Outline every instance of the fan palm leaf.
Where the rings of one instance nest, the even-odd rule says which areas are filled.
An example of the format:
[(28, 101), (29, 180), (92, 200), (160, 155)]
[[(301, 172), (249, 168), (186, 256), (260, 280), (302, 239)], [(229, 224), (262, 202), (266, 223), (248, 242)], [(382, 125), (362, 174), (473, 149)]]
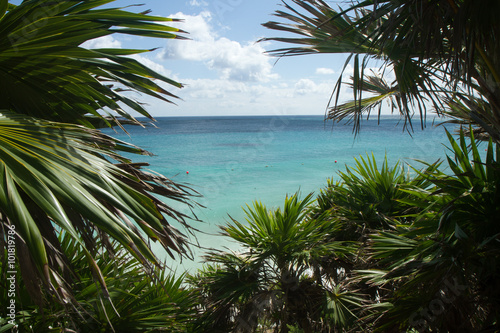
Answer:
[[(352, 63), (354, 72), (350, 83), (353, 91), (352, 102), (339, 103), (340, 90), (343, 82), (341, 74), (333, 92), (334, 104), (328, 111), (328, 118), (337, 121), (347, 118), (353, 121), (355, 131), (359, 130), (361, 119), (364, 113), (368, 114), (376, 107), (380, 110), (381, 101), (388, 100), (405, 120), (405, 124), (411, 127), (413, 114), (419, 113), (421, 125), (425, 127), (425, 116), (430, 109), (440, 114), (445, 112), (462, 123), (471, 124), (481, 128), (498, 142), (500, 135), (498, 86), (500, 82), (499, 50), (496, 41), (499, 31), (495, 16), (500, 8), (497, 2), (488, 0), (488, 5), (469, 0), (447, 0), (437, 1), (419, 0), (397, 1), (390, 0), (378, 1), (367, 0), (354, 2), (346, 8), (334, 9), (323, 0), (292, 0), (295, 6), (285, 5), (286, 11), (277, 11), (275, 15), (285, 21), (264, 23), (267, 28), (294, 34), (301, 37), (278, 37), (265, 39), (298, 45), (269, 51), (272, 55), (281, 56), (322, 53), (350, 53), (342, 72)], [(373, 93), (371, 82), (378, 78), (364, 73), (371, 63), (381, 67), (380, 73), (392, 73), (395, 79), (384, 91), (377, 91), (374, 96), (363, 98), (363, 93)], [(456, 112), (447, 104), (457, 96), (467, 102), (469, 110), (465, 114)], [(486, 102), (487, 108), (476, 107), (479, 100)]]
[(90, 270), (107, 295), (105, 280), (94, 258), (98, 245), (110, 245), (110, 239), (117, 241), (146, 267), (160, 264), (150, 247), (149, 240), (157, 242), (170, 254), (189, 255), (187, 236), (175, 227), (172, 222), (190, 228), (186, 221), (190, 216), (178, 211), (171, 203), (176, 200), (192, 208), (190, 198), (195, 192), (162, 176), (143, 169), (148, 163), (133, 163), (121, 153), (151, 155), (147, 151), (103, 134), (95, 128), (129, 123), (141, 125), (130, 112), (153, 119), (141, 103), (133, 99), (126, 91), (148, 95), (169, 103), (176, 96), (161, 85), (178, 88), (182, 85), (148, 68), (129, 56), (152, 50), (118, 49), (88, 49), (82, 46), (87, 40), (117, 34), (164, 38), (182, 38), (182, 31), (164, 24), (175, 19), (130, 12), (123, 8), (98, 8), (114, 1), (108, 0), (73, 1), (65, 0), (48, 1), (40, 0), (25, 1), (16, 6), (0, 0), (0, 213), (2, 241), (8, 228), (15, 228), (17, 239), (16, 245), (22, 274), (26, 277), (28, 292), (42, 305), (42, 284), (64, 303), (74, 300), (68, 280), (72, 274), (55, 233), (62, 230), (81, 246)]
[(220, 324), (219, 329), (249, 331), (254, 330), (260, 322), (265, 322), (283, 332), (287, 331), (287, 325), (296, 324), (308, 332), (312, 332), (315, 327), (324, 327), (323, 315), (328, 314), (328, 321), (332, 321), (339, 326), (346, 324), (346, 304), (356, 299), (355, 293), (330, 291), (330, 283), (314, 277), (313, 272), (321, 259), (327, 256), (343, 257), (351, 255), (354, 250), (349, 242), (337, 241), (325, 241), (330, 233), (336, 229), (331, 219), (311, 218), (312, 193), (300, 199), (297, 193), (286, 197), (284, 207), (271, 210), (258, 201), (245, 209), (246, 222), (232, 221), (222, 228), (222, 234), (238, 242), (241, 247), (238, 254), (219, 251), (210, 252), (205, 260), (211, 264), (206, 270), (200, 272), (193, 280), (199, 287), (203, 296), (206, 321), (209, 325)]
[[(449, 331), (475, 331), (498, 328), (495, 319), (498, 315), (497, 302), (499, 286), (493, 277), (498, 274), (497, 260), (500, 252), (496, 241), (500, 234), (498, 226), (498, 151), (490, 139), (484, 160), (471, 131), (468, 143), (462, 130), (458, 142), (448, 133), (452, 157), (446, 158), (451, 172), (446, 174), (438, 170), (422, 174), (433, 186), (425, 188), (409, 187), (403, 190), (409, 195), (404, 201), (421, 207), (422, 211), (415, 215), (413, 223), (395, 231), (379, 232), (371, 236), (370, 253), (379, 262), (381, 270), (360, 272), (361, 277), (371, 280), (370, 284), (390, 286), (396, 283), (397, 288), (391, 288), (387, 299), (393, 306), (387, 309), (379, 319), (380, 331), (413, 327), (419, 330), (427, 329)], [(440, 305), (441, 310), (437, 310), (436, 304)]]
[(87, 49), (81, 45), (89, 40), (114, 34), (128, 34), (159, 38), (183, 38), (179, 29), (169, 27), (163, 23), (174, 21), (174, 19), (129, 12), (121, 8), (96, 9), (95, 8), (114, 1), (47, 1), (39, 0), (24, 2), (5, 13), (0, 22), (0, 82), (2, 94), (0, 101), (0, 109), (12, 109), (18, 112), (45, 119), (63, 122), (77, 122), (87, 125), (99, 126), (94, 118), (98, 118), (101, 126), (109, 125), (106, 113), (116, 123), (118, 116), (138, 123), (126, 108), (136, 111), (142, 116), (151, 117), (144, 107), (137, 101), (120, 91), (132, 90), (169, 102), (176, 96), (156, 83), (163, 82), (174, 87), (182, 87), (182, 85), (148, 68), (129, 56), (152, 50), (116, 49)]
[[(23, 316), (18, 317), (19, 330), (29, 332), (67, 332), (73, 330), (80, 332), (148, 332), (168, 329), (171, 332), (185, 332), (195, 312), (195, 299), (193, 293), (183, 286), (184, 274), (177, 277), (167, 275), (164, 270), (149, 271), (122, 246), (114, 240), (110, 245), (113, 251), (106, 251), (103, 245), (95, 256), (95, 261), (104, 276), (112, 302), (104, 302), (99, 285), (95, 283), (93, 275), (87, 268), (85, 251), (81, 244), (66, 232), (59, 232), (57, 236), (61, 244), (61, 248), (74, 272), (76, 278), (68, 281), (74, 291), (75, 309), (65, 310), (62, 304), (54, 302), (45, 306), (44, 313), (40, 313), (23, 287), (17, 294), (17, 303), (23, 307)], [(21, 278), (17, 281), (21, 287), (28, 282)], [(7, 325), (1, 328), (9, 329)]]

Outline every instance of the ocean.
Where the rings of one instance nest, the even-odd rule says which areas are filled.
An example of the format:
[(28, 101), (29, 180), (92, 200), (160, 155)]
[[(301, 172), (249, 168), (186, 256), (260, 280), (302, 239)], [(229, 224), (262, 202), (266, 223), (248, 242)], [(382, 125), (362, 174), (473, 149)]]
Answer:
[[(111, 135), (141, 147), (156, 155), (152, 157), (141, 156), (134, 157), (134, 161), (149, 162), (151, 170), (158, 172), (176, 181), (190, 186), (203, 196), (196, 201), (207, 208), (196, 208), (195, 213), (202, 222), (192, 222), (193, 226), (202, 231), (190, 241), (200, 244), (201, 248), (194, 248), (195, 260), (172, 261), (167, 258), (167, 265), (177, 272), (201, 267), (201, 258), (205, 248), (234, 248), (234, 244), (218, 235), (220, 225), (224, 225), (230, 220), (229, 216), (239, 221), (244, 221), (243, 207), (258, 199), (270, 208), (280, 206), (286, 195), (299, 191), (304, 195), (311, 192), (318, 193), (320, 189), (326, 186), (328, 178), (338, 179), (337, 173), (354, 162), (354, 158), (373, 154), (381, 164), (386, 155), (390, 166), (399, 160), (417, 167), (424, 167), (415, 160), (431, 162), (444, 158), (447, 151), (445, 146), (448, 141), (443, 126), (434, 126), (432, 120), (427, 121), (424, 131), (417, 120), (413, 124), (414, 129), (409, 133), (403, 129), (403, 123), (393, 116), (382, 116), (381, 120), (373, 119), (363, 121), (359, 134), (354, 136), (352, 124), (334, 124), (324, 121), (323, 116), (228, 116), (224, 117), (169, 117), (157, 118), (156, 127), (126, 127), (130, 135), (106, 130)], [(159, 257), (166, 260), (166, 254), (154, 247)], [(181, 211), (190, 212), (186, 207), (177, 206)], [(453, 125), (447, 125), (448, 130), (454, 131)]]

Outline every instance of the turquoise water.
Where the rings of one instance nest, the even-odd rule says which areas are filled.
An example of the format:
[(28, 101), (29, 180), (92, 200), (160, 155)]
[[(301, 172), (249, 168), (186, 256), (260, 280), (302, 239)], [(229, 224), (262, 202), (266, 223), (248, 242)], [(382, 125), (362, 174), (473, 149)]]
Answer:
[[(294, 193), (299, 190), (303, 193), (316, 192), (326, 185), (327, 178), (337, 178), (337, 172), (352, 164), (355, 157), (373, 153), (379, 162), (387, 155), (390, 166), (400, 160), (419, 166), (414, 159), (432, 162), (445, 156), (447, 139), (443, 127), (434, 127), (430, 121), (424, 130), (420, 130), (420, 124), (414, 124), (415, 129), (410, 136), (396, 118), (384, 117), (378, 125), (376, 120), (364, 121), (359, 135), (355, 138), (351, 125), (341, 125), (323, 121), (323, 116), (267, 116), (263, 117), (171, 117), (158, 119), (157, 128), (128, 128), (131, 137), (123, 134), (113, 135), (153, 152), (157, 156), (134, 158), (135, 161), (147, 161), (153, 170), (182, 183), (187, 183), (204, 196), (197, 201), (207, 208), (195, 210), (202, 223), (192, 223), (195, 227), (204, 232), (197, 235), (197, 240), (203, 248), (235, 247), (229, 241), (215, 235), (219, 230), (218, 226), (224, 224), (229, 220), (228, 215), (238, 220), (244, 220), (242, 207), (256, 200), (263, 201), (269, 208), (279, 206), (287, 193)], [(196, 249), (196, 261), (184, 260), (177, 269), (182, 270), (200, 266), (200, 256), (204, 250)], [(157, 249), (159, 257), (166, 256)], [(188, 212), (187, 208), (180, 206), (181, 210)]]

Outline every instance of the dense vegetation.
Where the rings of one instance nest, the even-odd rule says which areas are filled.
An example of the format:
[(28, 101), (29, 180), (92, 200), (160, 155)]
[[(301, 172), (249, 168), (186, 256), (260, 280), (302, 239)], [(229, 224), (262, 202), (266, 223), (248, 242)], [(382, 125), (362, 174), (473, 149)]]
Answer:
[[(393, 167), (370, 156), (359, 158), (316, 196), (297, 194), (287, 197), (282, 208), (270, 210), (259, 201), (246, 208), (246, 221), (233, 221), (222, 227), (222, 234), (241, 245), (241, 252), (213, 251), (205, 256), (206, 266), (191, 277), (175, 279), (149, 264), (157, 262), (136, 227), (174, 252), (184, 252), (185, 238), (168, 224), (164, 215), (184, 221), (184, 217), (154, 197), (152, 192), (186, 202), (187, 190), (160, 177), (155, 178), (118, 154), (123, 151), (144, 152), (138, 148), (103, 135), (96, 127), (119, 125), (119, 118), (102, 116), (103, 110), (113, 111), (134, 123), (138, 122), (121, 109), (120, 102), (147, 115), (141, 105), (120, 93), (124, 86), (161, 98), (171, 94), (156, 85), (151, 78), (180, 86), (124, 56), (139, 50), (86, 50), (78, 46), (87, 39), (118, 32), (171, 38), (178, 36), (173, 29), (153, 22), (166, 19), (114, 9), (98, 10), (93, 7), (112, 1), (54, 1), (32, 0), (16, 6), (0, 0), (0, 32), (4, 37), (0, 46), (0, 96), (1, 176), (0, 208), (5, 255), (1, 264), (2, 284), (7, 282), (8, 230), (16, 229), (16, 256), (21, 257), (16, 298), (18, 323), (27, 331), (100, 331), (138, 332), (166, 330), (192, 332), (495, 332), (500, 330), (500, 223), (500, 161), (500, 60), (498, 15), (500, 3), (496, 1), (451, 0), (357, 1), (351, 7), (335, 10), (322, 0), (293, 0), (276, 14), (283, 22), (267, 22), (266, 27), (294, 35), (272, 39), (295, 45), (270, 52), (279, 56), (321, 53), (349, 53), (354, 72), (349, 84), (353, 89), (353, 101), (339, 104), (337, 97), (343, 83), (341, 77), (332, 96), (328, 117), (336, 122), (348, 118), (359, 131), (361, 118), (387, 102), (402, 116), (411, 132), (414, 113), (423, 120), (430, 109), (461, 125), (461, 133), (449, 133), (449, 153), (445, 160), (409, 170), (399, 163)], [(1, 304), (8, 303), (8, 286), (2, 286)], [(10, 329), (4, 308), (0, 331)], [(381, 68), (367, 75), (371, 59)], [(27, 35), (13, 40), (16, 35), (23, 28)], [(387, 83), (384, 73), (396, 79)], [(41, 18), (43, 25), (28, 18)]]
[(310, 195), (301, 200), (298, 194), (285, 199), (284, 208), (269, 211), (259, 202), (248, 208), (246, 224), (235, 220), (223, 228), (223, 234), (241, 244), (243, 250), (237, 253), (213, 252), (205, 258), (211, 264), (193, 278), (193, 285), (198, 287), (204, 312), (200, 319), (201, 331), (214, 332), (258, 332), (259, 326), (272, 327), (279, 332), (287, 332), (294, 327), (306, 332), (354, 331), (358, 332), (379, 331), (383, 332), (420, 331), (459, 332), (498, 331), (499, 299), (498, 265), (500, 229), (498, 225), (498, 183), (500, 168), (497, 158), (499, 151), (489, 142), (486, 160), (482, 160), (473, 136), (468, 146), (462, 132), (459, 143), (450, 136), (451, 155), (447, 162), (451, 175), (442, 173), (440, 163), (428, 165), (421, 170), (406, 171), (402, 166), (389, 167), (385, 161), (380, 167), (372, 157), (362, 158), (340, 175), (341, 180), (328, 185), (312, 203)]
[[(100, 306), (110, 321), (120, 305), (114, 303), (109, 278), (101, 264), (103, 251), (113, 253), (118, 246), (142, 266), (143, 273), (154, 277), (154, 267), (161, 264), (150, 248), (150, 241), (158, 242), (169, 254), (189, 255), (186, 236), (172, 225), (172, 221), (186, 225), (189, 217), (171, 208), (169, 204), (173, 199), (192, 206), (190, 197), (194, 192), (166, 178), (143, 169), (148, 164), (138, 164), (123, 156), (123, 152), (145, 155), (147, 151), (103, 134), (98, 128), (128, 124), (143, 125), (130, 114), (131, 110), (153, 120), (141, 103), (132, 98), (130, 92), (139, 92), (169, 102), (176, 96), (159, 85), (177, 88), (182, 85), (153, 71), (130, 57), (149, 50), (121, 49), (87, 49), (81, 45), (91, 39), (116, 34), (163, 38), (182, 38), (183, 32), (165, 25), (172, 19), (105, 6), (114, 0), (56, 1), (38, 0), (24, 1), (17, 6), (5, 0), (0, 0), (0, 240), (3, 253), (0, 269), (1, 283), (0, 294), (2, 306), (15, 299), (9, 292), (16, 290), (17, 317), (41, 318), (34, 313), (57, 318), (62, 308), (70, 312), (73, 307), (83, 314), (87, 308), (78, 297), (82, 282), (90, 275), (99, 288), (94, 307)], [(52, 326), (61, 332), (66, 326), (77, 327), (78, 321), (49, 319), (44, 327)], [(74, 247), (81, 255), (77, 266), (64, 248), (63, 240), (74, 242)], [(5, 325), (8, 309), (3, 306), (0, 313)], [(20, 292), (29, 294), (31, 302), (25, 302)], [(48, 306), (55, 302), (65, 305), (61, 308)], [(139, 268), (129, 265), (131, 276)], [(128, 283), (133, 284), (136, 278), (129, 276)], [(15, 280), (10, 289), (9, 277)], [(86, 270), (87, 275), (81, 276), (81, 270)], [(15, 253), (15, 261), (8, 257)]]

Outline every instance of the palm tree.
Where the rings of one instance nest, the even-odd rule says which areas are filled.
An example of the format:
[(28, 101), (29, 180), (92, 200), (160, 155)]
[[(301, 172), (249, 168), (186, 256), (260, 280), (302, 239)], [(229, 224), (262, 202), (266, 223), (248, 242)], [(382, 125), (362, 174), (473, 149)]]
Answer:
[[(334, 183), (330, 178), (328, 182), (328, 186), (322, 190), (317, 199), (317, 207), (313, 210), (318, 214), (329, 213), (350, 222), (351, 226), (344, 230), (365, 230), (364, 234), (374, 230), (393, 229), (395, 224), (404, 222), (402, 217), (411, 213), (414, 207), (405, 204), (404, 200), (409, 196), (405, 191), (405, 187), (413, 187), (426, 188), (432, 184), (423, 175), (433, 171), (439, 167), (440, 163), (430, 165), (424, 170), (417, 170), (409, 166), (407, 171), (400, 160), (391, 168), (388, 163), (387, 158), (384, 159), (380, 168), (373, 154), (370, 156), (355, 158), (353, 166), (346, 166), (346, 172), (339, 171), (338, 175), (340, 179)], [(350, 240), (358, 240), (362, 233), (356, 233), (343, 235)]]
[(223, 236), (230, 237), (242, 247), (239, 252), (214, 251), (205, 258), (209, 265), (192, 278), (193, 284), (199, 288), (204, 309), (200, 326), (206, 331), (215, 331), (256, 332), (261, 325), (271, 327), (277, 332), (288, 332), (290, 326), (295, 325), (307, 332), (318, 332), (329, 327), (343, 327), (353, 324), (355, 317), (352, 311), (355, 307), (360, 307), (362, 300), (353, 292), (345, 289), (344, 285), (335, 285), (332, 281), (314, 277), (313, 271), (320, 259), (327, 255), (335, 255), (340, 258), (351, 255), (352, 249), (349, 242), (337, 241), (323, 242), (335, 223), (319, 218), (309, 219), (310, 211), (308, 207), (312, 201), (312, 193), (301, 200), (296, 194), (286, 198), (283, 209), (269, 210), (261, 202), (255, 202), (252, 208), (248, 207), (245, 211), (247, 218), (245, 224), (234, 220), (223, 228)]
[[(463, 332), (498, 331), (498, 284), (491, 280), (498, 272), (498, 185), (499, 181), (497, 156), (500, 139), (500, 69), (498, 39), (500, 26), (495, 21), (500, 5), (497, 1), (480, 2), (469, 0), (378, 0), (356, 1), (346, 7), (336, 10), (321, 0), (292, 0), (295, 6), (285, 4), (286, 9), (275, 14), (286, 22), (269, 22), (264, 25), (271, 29), (292, 33), (295, 37), (277, 37), (268, 39), (297, 45), (271, 51), (273, 55), (282, 56), (322, 53), (351, 53), (344, 67), (353, 62), (354, 71), (349, 83), (353, 92), (353, 100), (341, 103), (339, 99), (343, 78), (339, 78), (331, 99), (333, 105), (329, 108), (327, 118), (337, 121), (352, 120), (356, 131), (360, 129), (362, 117), (376, 110), (380, 116), (382, 102), (388, 102), (394, 112), (398, 112), (411, 129), (413, 114), (418, 114), (423, 128), (427, 112), (433, 111), (465, 126), (458, 144), (449, 134), (452, 156), (447, 158), (450, 171), (443, 172), (434, 165), (420, 174), (425, 183), (403, 188), (404, 197), (398, 197), (398, 204), (414, 208), (403, 219), (397, 218), (392, 228), (373, 230), (367, 237), (366, 259), (376, 263), (378, 269), (358, 270), (352, 278), (385, 291), (367, 308), (370, 327), (378, 331), (389, 332), (429, 330), (439, 332), (459, 331)], [(489, 141), (485, 159), (483, 163), (475, 140)], [(374, 60), (380, 69), (367, 73)], [(396, 78), (391, 82), (387, 82), (388, 73)], [(338, 196), (334, 203), (347, 201)]]
[[(20, 288), (18, 297), (19, 315), (16, 321), (19, 331), (26, 332), (82, 332), (148, 332), (168, 329), (169, 332), (186, 332), (195, 312), (195, 298), (193, 292), (183, 286), (184, 275), (177, 277), (167, 275), (165, 270), (156, 269), (151, 273), (120, 244), (114, 240), (110, 245), (114, 253), (108, 252), (103, 245), (94, 258), (104, 277), (112, 302), (104, 302), (101, 292), (86, 264), (85, 253), (79, 243), (66, 233), (60, 233), (58, 237), (63, 251), (75, 275), (69, 282), (73, 291), (74, 301), (72, 305), (65, 305), (55, 302), (47, 304), (41, 312), (24, 287), (30, 282), (21, 278), (18, 282)], [(4, 331), (14, 326), (0, 322)]]
[(359, 278), (369, 280), (369, 284), (378, 286), (387, 291), (384, 299), (392, 305), (380, 313), (375, 326), (381, 331), (386, 331), (406, 329), (429, 330), (440, 332), (458, 331), (463, 332), (498, 331), (498, 308), (499, 283), (491, 277), (498, 275), (498, 259), (500, 255), (498, 241), (500, 230), (497, 224), (499, 211), (498, 200), (499, 185), (498, 149), (494, 149), (491, 140), (488, 146), (484, 163), (472, 133), (470, 145), (466, 143), (463, 131), (457, 143), (449, 133), (452, 156), (447, 158), (452, 174), (446, 174), (438, 170), (422, 175), (434, 185), (427, 188), (415, 187), (405, 189), (409, 196), (404, 202), (422, 209), (414, 217), (414, 222), (398, 229), (374, 233), (371, 238), (370, 256), (379, 262), (379, 269), (360, 272)]
[[(147, 240), (158, 242), (170, 254), (188, 255), (187, 236), (172, 225), (173, 221), (189, 228), (186, 215), (170, 207), (172, 200), (191, 206), (193, 191), (162, 176), (144, 170), (145, 163), (134, 163), (120, 153), (148, 155), (147, 151), (104, 134), (97, 128), (119, 126), (125, 123), (142, 125), (127, 109), (153, 120), (141, 103), (133, 99), (126, 91), (139, 92), (167, 102), (176, 97), (161, 85), (178, 88), (182, 85), (151, 70), (130, 56), (152, 50), (120, 49), (85, 49), (82, 44), (91, 39), (116, 34), (163, 38), (182, 38), (183, 31), (164, 25), (174, 19), (127, 11), (122, 8), (100, 7), (114, 0), (71, 1), (67, 0), (40, 0), (24, 1), (17, 6), (2, 0), (0, 4), (0, 237), (5, 251), (8, 230), (15, 231), (16, 264), (32, 297), (42, 306), (42, 290), (47, 290), (62, 303), (72, 302), (70, 279), (72, 269), (57, 237), (57, 232), (64, 232), (80, 246), (88, 269), (100, 284), (105, 297), (109, 297), (104, 276), (94, 257), (99, 247), (104, 245), (112, 252), (112, 240), (117, 241), (144, 266), (160, 265)], [(2, 260), (1, 272), (4, 278), (7, 273), (6, 260)]]
[[(349, 84), (354, 92), (352, 101), (339, 104), (339, 95), (343, 80), (341, 75), (332, 94), (333, 106), (329, 109), (327, 118), (334, 121), (351, 120), (358, 131), (360, 127), (360, 119), (374, 110), (380, 115), (382, 103), (386, 101), (390, 104), (393, 112), (398, 112), (405, 120), (406, 125), (412, 126), (411, 119), (416, 112), (420, 117), (421, 123), (425, 127), (425, 119), (428, 109), (462, 124), (471, 124), (476, 132), (492, 137), (495, 143), (500, 143), (500, 57), (497, 39), (500, 33), (500, 27), (496, 23), (500, 5), (497, 1), (480, 2), (471, 0), (408, 0), (404, 1), (382, 0), (352, 1), (352, 5), (336, 10), (321, 0), (292, 0), (296, 8), (284, 2), (286, 11), (277, 11), (275, 15), (285, 22), (269, 22), (263, 25), (271, 29), (293, 33), (295, 37), (278, 37), (265, 39), (298, 45), (269, 51), (272, 55), (283, 56), (323, 53), (350, 53), (343, 69), (352, 62), (354, 71)], [(381, 63), (379, 70), (368, 74), (368, 68)], [(395, 78), (392, 82), (387, 82), (388, 73), (392, 73)]]
[[(324, 216), (321, 218), (335, 221), (335, 228), (327, 232), (323, 242), (352, 242), (354, 249), (352, 256), (340, 257), (329, 253), (320, 260), (314, 270), (316, 276), (326, 277), (338, 285), (346, 286), (346, 290), (355, 291), (363, 300), (363, 306), (351, 309), (358, 319), (357, 323), (348, 328), (358, 331), (373, 331), (375, 319), (392, 304), (389, 302), (390, 290), (399, 289), (398, 280), (383, 280), (380, 274), (386, 273), (387, 263), (380, 258), (373, 256), (374, 237), (378, 235), (397, 235), (414, 223), (416, 214), (420, 213), (426, 208), (413, 203), (414, 194), (408, 192), (417, 190), (428, 191), (433, 185), (427, 175), (435, 173), (440, 163), (431, 164), (421, 170), (410, 168), (407, 171), (399, 161), (394, 167), (389, 167), (387, 158), (379, 165), (373, 155), (355, 159), (355, 166), (346, 166), (346, 171), (338, 173), (340, 179), (334, 183), (331, 179), (326, 188), (322, 189), (311, 211), (311, 217)], [(393, 238), (385, 240), (391, 245)]]

